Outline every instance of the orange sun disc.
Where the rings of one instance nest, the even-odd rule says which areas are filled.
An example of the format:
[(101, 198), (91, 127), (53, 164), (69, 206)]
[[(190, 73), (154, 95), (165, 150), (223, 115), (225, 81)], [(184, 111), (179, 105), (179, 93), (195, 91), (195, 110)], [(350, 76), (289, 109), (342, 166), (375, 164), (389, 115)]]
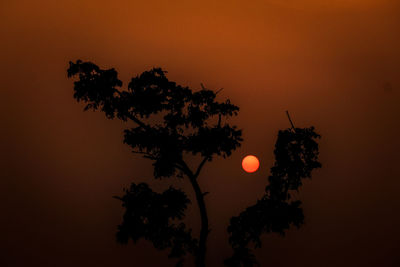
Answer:
[(242, 167), (244, 170), (245, 171), (249, 173), (252, 173), (258, 170), (259, 166), (259, 161), (257, 157), (252, 155), (247, 155), (249, 156), (244, 157), (242, 161)]

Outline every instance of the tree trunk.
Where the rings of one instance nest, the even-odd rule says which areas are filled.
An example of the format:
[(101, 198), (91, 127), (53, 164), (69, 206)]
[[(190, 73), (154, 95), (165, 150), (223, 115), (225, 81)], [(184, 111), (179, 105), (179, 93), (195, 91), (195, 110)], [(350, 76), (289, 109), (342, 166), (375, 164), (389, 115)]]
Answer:
[(195, 261), (196, 267), (205, 267), (206, 250), (206, 246), (207, 238), (209, 232), (208, 225), (208, 218), (205, 204), (204, 200), (204, 196), (197, 182), (197, 177), (192, 176), (191, 178), (190, 176), (190, 181), (192, 185), (196, 195), (196, 199), (198, 204), (201, 218), (201, 227), (200, 232), (199, 245), (198, 250), (195, 255)]

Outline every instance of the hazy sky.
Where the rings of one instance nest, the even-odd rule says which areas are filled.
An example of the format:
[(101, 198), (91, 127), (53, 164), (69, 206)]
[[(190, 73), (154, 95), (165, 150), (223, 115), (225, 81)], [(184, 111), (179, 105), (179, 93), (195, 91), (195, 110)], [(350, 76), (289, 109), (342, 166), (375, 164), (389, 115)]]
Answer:
[[(72, 1), (36, 1), (0, 0), (0, 125), (1, 171), (0, 266), (174, 266), (174, 261), (168, 261), (165, 252), (156, 251), (148, 242), (140, 242), (136, 245), (120, 246), (115, 241), (116, 226), (121, 222), (123, 209), (113, 195), (121, 195), (122, 189), (132, 182), (146, 181), (161, 190), (168, 183), (153, 183), (151, 162), (130, 153), (129, 147), (122, 143), (123, 122), (107, 120), (102, 113), (82, 112), (83, 106), (73, 99), (73, 82), (65, 77), (69, 60), (90, 60), (105, 68), (115, 67), (126, 86), (130, 78), (154, 66), (160, 66), (168, 71), (168, 77), (178, 83), (198, 89), (201, 82), (209, 88), (225, 88), (218, 97), (229, 98), (242, 109), (234, 122), (243, 130), (244, 144), (227, 160), (218, 159), (205, 166), (200, 181), (202, 188), (210, 193), (206, 198), (212, 231), (208, 243), (208, 264), (218, 266), (231, 252), (227, 242), (226, 228), (230, 217), (236, 215), (262, 195), (273, 160), (273, 148), (278, 130), (290, 126), (284, 111), (289, 110), (296, 127), (314, 126), (321, 135), (320, 150), (323, 168), (315, 172), (312, 180), (306, 183), (299, 196), (303, 202), (306, 224), (299, 230), (290, 231), (286, 237), (264, 236), (264, 247), (256, 251), (262, 266), (333, 266), (399, 266), (400, 206), (398, 191), (400, 184), (399, 157), (400, 147), (400, 2), (396, 0), (357, 0), (189, 1)], [(247, 154), (258, 155), (261, 165), (260, 170), (252, 175), (241, 171), (241, 158)], [(188, 214), (188, 220), (197, 230), (198, 210), (194, 205)], [(190, 190), (188, 183), (177, 181), (178, 185)]]

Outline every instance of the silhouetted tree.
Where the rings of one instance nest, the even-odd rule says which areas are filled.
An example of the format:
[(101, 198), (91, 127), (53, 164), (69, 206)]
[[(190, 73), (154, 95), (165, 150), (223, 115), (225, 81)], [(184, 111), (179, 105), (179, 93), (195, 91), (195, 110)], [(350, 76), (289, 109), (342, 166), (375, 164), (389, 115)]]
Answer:
[(314, 132), (314, 127), (306, 128), (295, 128), (292, 123), (288, 114), (289, 119), (293, 127), (279, 132), (274, 151), (275, 157), (275, 163), (271, 170), (271, 174), (268, 179), (269, 183), (266, 187), (264, 196), (254, 205), (247, 208), (237, 216), (231, 218), (228, 230), (230, 235), (229, 241), (234, 251), (233, 256), (225, 260), (225, 265), (235, 267), (251, 267), (258, 264), (254, 256), (248, 247), (251, 242), (254, 243), (255, 248), (261, 247), (261, 241), (260, 236), (264, 233), (277, 233), (283, 236), (292, 224), (298, 228), (304, 223), (304, 217), (300, 199), (295, 201), (292, 197), (293, 192), (298, 191), (304, 178), (311, 178), (311, 173), (313, 169), (322, 167), (318, 159), (318, 144), (315, 140), (321, 136)]
[[(198, 178), (205, 163), (217, 156), (228, 157), (242, 142), (241, 131), (228, 123), (226, 119), (237, 114), (239, 108), (228, 101), (220, 102), (216, 100), (216, 93), (203, 87), (196, 92), (168, 80), (162, 68), (153, 68), (132, 79), (128, 85), (127, 90), (119, 90), (122, 84), (113, 68), (104, 70), (92, 63), (79, 61), (69, 63), (68, 77), (77, 76), (78, 78), (74, 83), (75, 98), (86, 103), (85, 109), (102, 110), (107, 117), (133, 121), (137, 126), (125, 131), (124, 142), (132, 147), (134, 153), (139, 153), (153, 161), (155, 179), (172, 176), (187, 177), (194, 190), (201, 217), (201, 226), (199, 240), (193, 238), (190, 230), (182, 223), (176, 223), (184, 217), (184, 212), (189, 201), (185, 193), (172, 187), (161, 194), (154, 192), (145, 184), (132, 184), (131, 188), (125, 191), (125, 195), (119, 198), (126, 210), (117, 235), (117, 241), (125, 243), (130, 239), (136, 242), (139, 238), (144, 238), (152, 242), (157, 249), (171, 248), (169, 257), (180, 257), (187, 252), (194, 254), (196, 266), (205, 266), (206, 244), (209, 229), (204, 195), (198, 183)], [(200, 155), (202, 159), (196, 169), (191, 170), (185, 160), (185, 155)], [(179, 260), (178, 265), (183, 263)]]
[[(193, 238), (191, 230), (182, 222), (189, 200), (183, 191), (171, 187), (162, 193), (153, 192), (146, 183), (132, 184), (122, 197), (115, 197), (121, 201), (125, 211), (122, 224), (118, 226), (117, 241), (125, 244), (131, 239), (135, 242), (142, 238), (151, 241), (156, 249), (170, 249), (169, 257), (180, 258), (176, 266), (183, 266), (183, 255), (190, 253), (194, 255), (196, 267), (205, 267), (206, 247), (207, 237), (209, 233), (208, 220), (204, 196), (208, 193), (202, 191), (198, 183), (198, 178), (205, 163), (217, 156), (228, 157), (242, 143), (241, 131), (227, 122), (228, 118), (237, 115), (239, 108), (228, 101), (220, 102), (216, 100), (217, 92), (203, 88), (196, 92), (168, 80), (162, 68), (153, 68), (132, 79), (126, 90), (121, 90), (122, 84), (113, 68), (104, 70), (92, 63), (79, 61), (69, 63), (68, 76), (78, 76), (74, 84), (75, 98), (86, 103), (85, 109), (102, 110), (109, 119), (115, 118), (136, 123), (136, 127), (125, 130), (124, 142), (132, 147), (132, 151), (152, 160), (156, 179), (171, 177), (188, 178), (193, 188), (200, 213), (201, 223), (199, 239)], [(291, 192), (300, 188), (303, 178), (310, 178), (312, 170), (321, 166), (318, 160), (318, 145), (316, 141), (319, 135), (314, 132), (314, 128), (295, 128), (292, 123), (292, 128), (279, 132), (275, 150), (276, 163), (272, 168), (265, 196), (238, 216), (231, 219), (228, 229), (230, 236), (229, 241), (234, 251), (233, 256), (224, 262), (229, 266), (255, 266), (256, 260), (248, 246), (253, 242), (257, 248), (261, 246), (260, 236), (264, 233), (275, 232), (282, 234), (292, 225), (299, 227), (304, 219), (300, 201), (291, 200)], [(187, 157), (191, 155), (200, 155), (201, 161), (195, 169), (188, 168)]]

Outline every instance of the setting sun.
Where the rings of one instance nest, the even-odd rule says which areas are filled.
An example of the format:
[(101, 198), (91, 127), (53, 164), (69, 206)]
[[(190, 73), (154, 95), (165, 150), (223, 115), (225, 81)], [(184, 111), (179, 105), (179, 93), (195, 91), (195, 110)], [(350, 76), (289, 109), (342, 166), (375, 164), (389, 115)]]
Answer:
[(249, 156), (244, 157), (242, 161), (242, 167), (244, 170), (245, 171), (249, 173), (252, 173), (258, 170), (259, 166), (259, 161), (257, 157), (252, 155), (247, 155)]

